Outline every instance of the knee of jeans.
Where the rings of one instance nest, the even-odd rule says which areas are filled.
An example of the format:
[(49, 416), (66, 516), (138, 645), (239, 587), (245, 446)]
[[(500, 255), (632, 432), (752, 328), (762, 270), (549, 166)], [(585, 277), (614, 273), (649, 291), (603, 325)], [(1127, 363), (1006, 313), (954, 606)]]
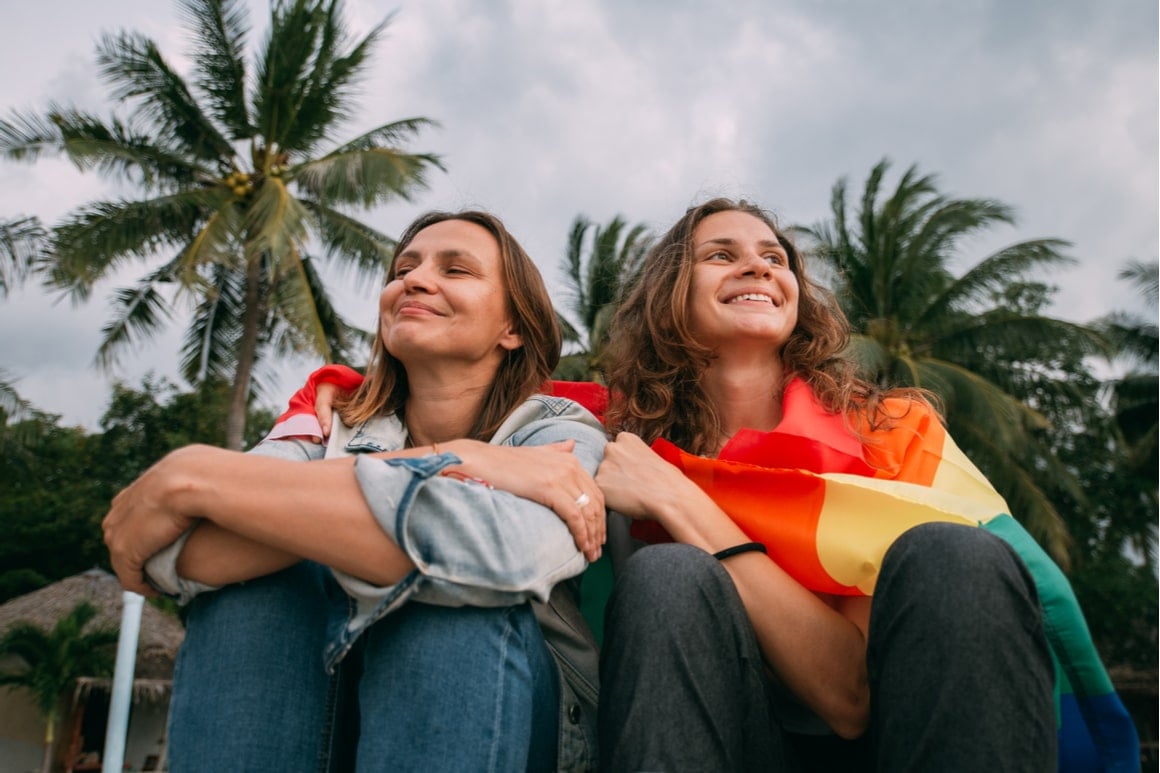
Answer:
[(616, 577), (611, 604), (643, 604), (651, 609), (664, 608), (669, 605), (682, 609), (691, 599), (703, 594), (704, 589), (728, 580), (728, 576), (712, 556), (699, 548), (677, 543), (667, 543), (647, 546), (636, 551), (629, 559)]
[(948, 599), (958, 592), (976, 597), (990, 588), (998, 589), (1014, 587), (1025, 588), (1034, 594), (1034, 589), (1026, 570), (1012, 548), (999, 538), (982, 528), (950, 523), (929, 523), (913, 527), (898, 538), (884, 556), (880, 586), (902, 581), (910, 590), (923, 589)]

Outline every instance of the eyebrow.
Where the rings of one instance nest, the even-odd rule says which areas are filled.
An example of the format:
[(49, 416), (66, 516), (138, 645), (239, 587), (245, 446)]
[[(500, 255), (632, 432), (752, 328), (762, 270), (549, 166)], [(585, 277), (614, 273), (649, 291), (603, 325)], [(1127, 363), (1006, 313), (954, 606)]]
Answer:
[[(721, 237), (706, 240), (694, 246), (696, 250), (705, 246), (733, 246), (739, 243), (738, 240), (728, 237)], [(784, 246), (778, 240), (761, 240), (758, 244), (764, 248), (775, 248), (785, 250)]]
[[(469, 251), (458, 249), (438, 250), (433, 257), (439, 260), (444, 260), (462, 258), (466, 258), (479, 262), (479, 258)], [(398, 255), (397, 260), (401, 260), (405, 258), (417, 259), (421, 257), (421, 254), (415, 250), (408, 249)]]

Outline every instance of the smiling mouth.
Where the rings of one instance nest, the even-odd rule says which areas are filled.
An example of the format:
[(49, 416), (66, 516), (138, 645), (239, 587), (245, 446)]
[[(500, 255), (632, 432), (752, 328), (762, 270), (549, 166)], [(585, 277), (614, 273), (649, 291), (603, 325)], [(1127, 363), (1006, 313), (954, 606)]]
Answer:
[(726, 304), (731, 304), (739, 302), (748, 302), (746, 301), (759, 302), (774, 305), (771, 297), (760, 293), (745, 293), (726, 300)]
[(398, 314), (413, 314), (417, 313), (439, 315), (439, 312), (432, 308), (423, 304), (411, 302), (412, 303), (406, 303), (399, 307)]

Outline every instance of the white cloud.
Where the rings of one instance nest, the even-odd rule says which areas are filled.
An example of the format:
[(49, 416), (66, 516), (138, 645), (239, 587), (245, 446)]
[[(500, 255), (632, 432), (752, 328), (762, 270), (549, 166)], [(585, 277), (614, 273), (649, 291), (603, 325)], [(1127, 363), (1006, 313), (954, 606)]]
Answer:
[[(913, 163), (938, 176), (948, 194), (1002, 199), (1019, 210), (1019, 227), (999, 230), (968, 254), (1027, 238), (1058, 236), (1072, 241), (1081, 266), (1058, 277), (1061, 316), (1085, 321), (1118, 306), (1127, 290), (1113, 279), (1125, 258), (1157, 258), (1157, 8), (1134, 1), (1029, 3), (901, 0), (883, 5), (839, 0), (807, 3), (672, 1), (657, 3), (426, 0), (400, 6), (362, 86), (360, 109), (335, 142), (386, 121), (422, 114), (440, 121), (444, 128), (424, 133), (413, 147), (443, 154), (449, 169), (416, 202), (379, 208), (365, 217), (375, 226), (395, 233), (422, 209), (482, 206), (503, 216), (553, 282), (571, 218), (582, 213), (602, 222), (618, 212), (661, 229), (693, 202), (717, 194), (752, 197), (792, 222), (814, 222), (828, 213), (830, 187), (843, 174), (857, 192), (874, 162), (889, 155), (898, 173)], [(172, 2), (115, 0), (93, 5), (45, 0), (15, 7), (0, 34), (0, 108), (39, 106), (51, 99), (100, 105), (92, 53), (97, 31), (128, 27), (157, 37), (166, 55), (179, 66), (185, 41)], [(31, 290), (0, 302), (0, 367), (21, 372), (28, 396), (45, 409), (95, 418), (108, 390), (88, 366), (106, 310), (103, 297), (82, 309), (59, 307)], [(36, 213), (51, 219), (110, 190), (58, 161), (27, 166), (1, 162), (0, 216)], [(395, 7), (372, 0), (347, 0), (347, 13), (359, 34), (368, 31)], [(373, 311), (374, 288), (345, 287), (339, 294), (348, 317), (362, 325)], [(173, 342), (143, 350), (133, 366), (173, 370)], [(250, 0), (253, 45), (262, 40), (266, 3)], [(27, 331), (25, 343), (13, 344), (9, 330)]]

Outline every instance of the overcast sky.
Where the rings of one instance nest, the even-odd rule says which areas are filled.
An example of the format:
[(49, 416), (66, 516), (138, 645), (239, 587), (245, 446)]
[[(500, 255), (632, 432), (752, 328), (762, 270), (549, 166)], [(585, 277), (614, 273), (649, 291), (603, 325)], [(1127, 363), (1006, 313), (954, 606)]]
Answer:
[[(1155, 261), (1158, 255), (1158, 21), (1156, 0), (737, 0), (553, 0), (384, 2), (347, 0), (351, 27), (365, 32), (392, 11), (397, 12), (365, 83), (358, 117), (334, 138), (337, 143), (375, 125), (415, 115), (436, 119), (443, 127), (425, 132), (411, 149), (442, 154), (448, 169), (412, 204), (386, 206), (363, 215), (370, 224), (394, 235), (421, 210), (476, 206), (499, 213), (537, 261), (560, 301), (558, 269), (570, 223), (578, 213), (603, 223), (618, 213), (661, 231), (690, 205), (713, 195), (743, 196), (763, 203), (787, 223), (813, 224), (827, 216), (833, 182), (845, 175), (857, 194), (874, 163), (887, 156), (894, 164), (888, 187), (911, 163), (937, 175), (944, 193), (998, 199), (1016, 207), (1019, 221), (964, 249), (964, 266), (1008, 242), (1054, 236), (1070, 241), (1078, 266), (1048, 279), (1060, 288), (1052, 314), (1084, 323), (1117, 308), (1148, 311), (1116, 273), (1127, 259)], [(33, 405), (94, 429), (116, 377), (135, 385), (150, 368), (173, 379), (182, 318), (174, 321), (168, 334), (125, 356), (121, 369), (106, 375), (91, 368), (111, 291), (143, 273), (137, 268), (97, 289), (88, 305), (74, 307), (31, 286), (0, 300), (0, 366)], [(42, 108), (52, 100), (109, 113), (94, 66), (94, 44), (101, 31), (135, 29), (153, 37), (173, 64), (184, 71), (185, 39), (175, 3), (164, 0), (5, 0), (0, 36), (0, 110)], [(0, 163), (0, 219), (35, 214), (51, 223), (78, 204), (115, 194), (96, 177), (76, 173), (66, 162)], [(371, 327), (378, 287), (346, 287), (338, 292), (348, 320)], [(281, 399), (313, 366), (306, 362), (284, 365), (274, 399)], [(250, 1), (253, 44), (259, 43), (269, 5)]]

